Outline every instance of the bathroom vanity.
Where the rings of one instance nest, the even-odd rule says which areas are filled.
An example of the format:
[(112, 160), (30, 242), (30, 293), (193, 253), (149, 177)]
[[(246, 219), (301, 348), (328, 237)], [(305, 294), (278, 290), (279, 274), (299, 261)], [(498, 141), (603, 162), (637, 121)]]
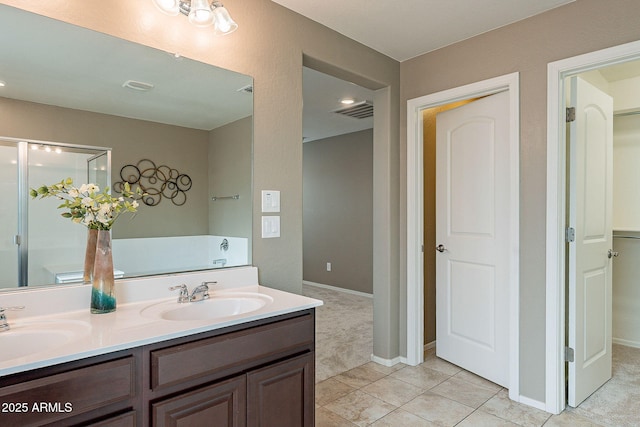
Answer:
[[(49, 316), (51, 323), (78, 322), (86, 316), (91, 328), (62, 346), (5, 361), (0, 358), (0, 425), (27, 425), (172, 426), (314, 426), (314, 361), (315, 309), (320, 301), (247, 283), (241, 286), (228, 286), (212, 293), (211, 305), (176, 305), (174, 297), (135, 301), (118, 308), (117, 312), (104, 315), (91, 315), (85, 310)], [(200, 307), (215, 307), (219, 300), (230, 306), (242, 298), (250, 299), (255, 297), (269, 302), (246, 313), (222, 315), (204, 319)], [(43, 320), (16, 319), (13, 330), (19, 332), (22, 325), (37, 324)], [(137, 300), (135, 294), (147, 285), (138, 283), (138, 289), (129, 288), (130, 299)], [(205, 279), (226, 282), (210, 273)], [(203, 278), (190, 278), (192, 284)], [(167, 280), (175, 285), (175, 276)]]

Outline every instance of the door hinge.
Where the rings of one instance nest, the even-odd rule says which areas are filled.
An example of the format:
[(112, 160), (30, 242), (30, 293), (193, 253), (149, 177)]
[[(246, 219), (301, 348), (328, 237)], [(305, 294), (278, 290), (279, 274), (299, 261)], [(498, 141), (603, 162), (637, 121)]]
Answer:
[(574, 242), (575, 240), (575, 229), (572, 227), (568, 227), (566, 230), (566, 242)]
[(424, 245), (421, 245), (421, 252), (424, 252)]
[(566, 110), (566, 121), (567, 123), (575, 121), (576, 115), (576, 111), (575, 107), (567, 107)]
[(18, 246), (22, 245), (21, 244), (21, 236), (19, 235), (14, 235), (14, 244)]
[(568, 362), (574, 362), (575, 355), (574, 353), (574, 349), (573, 349), (569, 347), (565, 347), (564, 356), (565, 361)]

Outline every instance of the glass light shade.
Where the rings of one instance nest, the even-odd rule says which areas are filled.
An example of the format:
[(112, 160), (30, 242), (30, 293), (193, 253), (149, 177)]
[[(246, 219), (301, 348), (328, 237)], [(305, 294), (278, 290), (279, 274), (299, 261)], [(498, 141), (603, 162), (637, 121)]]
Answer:
[(200, 27), (204, 27), (212, 25), (214, 22), (214, 14), (208, 1), (209, 0), (191, 0), (191, 8), (188, 17), (190, 22), (194, 25)]
[(175, 16), (179, 14), (179, 0), (153, 0), (154, 4), (164, 13), (171, 16)]
[(229, 34), (237, 29), (238, 27), (237, 23), (232, 19), (226, 8), (218, 3), (214, 3), (214, 8), (213, 13), (215, 16), (215, 33), (219, 35)]

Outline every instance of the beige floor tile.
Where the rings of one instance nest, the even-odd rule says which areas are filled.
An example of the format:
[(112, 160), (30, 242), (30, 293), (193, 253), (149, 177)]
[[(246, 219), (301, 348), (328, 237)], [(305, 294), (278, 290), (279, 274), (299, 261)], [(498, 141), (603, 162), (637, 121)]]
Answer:
[(453, 377), (450, 378), (430, 390), (432, 392), (456, 401), (470, 407), (477, 408), (486, 402), (498, 392)]
[(392, 377), (385, 377), (362, 388), (361, 390), (377, 398), (396, 406), (401, 406), (424, 392), (425, 390)]
[(566, 410), (558, 415), (554, 415), (550, 417), (548, 421), (544, 425), (544, 427), (602, 427), (601, 425), (591, 421), (584, 417), (573, 412)]
[(405, 411), (401, 409), (397, 409), (379, 420), (370, 425), (374, 427), (438, 427), (438, 425)]
[(438, 357), (434, 354), (424, 358), (426, 359), (424, 361), (420, 366), (426, 367), (443, 373), (452, 376), (458, 373), (463, 369), (449, 362)]
[(316, 384), (315, 392), (315, 399), (317, 405), (323, 406), (355, 390), (355, 388), (333, 378), (331, 378)]
[(360, 388), (372, 383), (386, 376), (387, 375), (374, 368), (368, 363), (345, 372), (334, 377), (335, 379), (355, 388)]
[(480, 411), (475, 411), (456, 426), (457, 427), (518, 427), (518, 424), (513, 423), (509, 421), (504, 420), (493, 415)]
[(386, 375), (388, 375), (401, 369), (408, 366), (402, 363), (397, 363), (396, 365), (392, 366), (389, 367), (378, 363), (373, 362), (369, 362), (368, 365), (369, 365), (374, 369)]
[(401, 407), (404, 410), (441, 426), (454, 426), (474, 411), (475, 409), (430, 392), (426, 392)]
[(421, 366), (408, 366), (393, 373), (390, 376), (426, 390), (428, 390), (434, 387), (450, 378), (450, 376), (441, 372)]
[(317, 408), (315, 414), (315, 427), (355, 427), (356, 425), (345, 419), (341, 417), (337, 414), (331, 411), (324, 408)]
[(358, 390), (353, 392), (326, 405), (325, 408), (337, 414), (343, 418), (359, 426), (366, 426), (383, 417), (398, 408), (397, 407)]
[(493, 391), (497, 392), (503, 389), (503, 387), (488, 380), (472, 373), (464, 370), (462, 370), (455, 375), (454, 378), (460, 379), (483, 387)]
[(510, 400), (506, 390), (502, 390), (480, 407), (480, 410), (496, 416), (502, 419), (511, 421), (519, 425), (526, 427), (542, 426), (547, 421), (551, 414), (541, 410), (516, 402)]

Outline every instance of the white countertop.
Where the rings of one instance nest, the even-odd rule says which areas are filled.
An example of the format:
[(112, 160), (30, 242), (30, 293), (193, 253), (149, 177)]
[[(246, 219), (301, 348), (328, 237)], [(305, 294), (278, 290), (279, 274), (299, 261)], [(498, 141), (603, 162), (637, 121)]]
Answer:
[[(168, 282), (164, 277), (156, 287), (163, 290), (160, 294), (162, 298), (148, 299), (141, 299), (139, 293), (130, 298), (131, 302), (120, 303), (120, 296), (116, 311), (108, 314), (91, 314), (88, 308), (88, 300), (85, 308), (38, 316), (30, 315), (11, 320), (13, 312), (6, 312), (12, 330), (0, 333), (0, 342), (3, 333), (17, 332), (29, 330), (55, 330), (68, 327), (72, 333), (66, 341), (62, 336), (60, 342), (42, 351), (37, 351), (23, 357), (3, 358), (3, 353), (0, 348), (0, 377), (19, 372), (35, 369), (103, 354), (231, 326), (312, 308), (322, 305), (322, 301), (254, 284), (238, 283), (222, 283), (211, 287), (210, 293), (212, 298), (226, 294), (248, 292), (261, 294), (274, 301), (258, 309), (245, 314), (233, 315), (212, 320), (166, 320), (151, 316), (142, 315), (141, 310), (154, 304), (177, 300), (177, 293), (166, 296), (166, 283), (175, 284), (175, 276)], [(138, 289), (148, 289), (149, 285), (145, 284)], [(188, 282), (184, 275), (179, 280)], [(195, 280), (202, 280), (201, 273)], [(145, 278), (151, 282), (154, 278)]]

